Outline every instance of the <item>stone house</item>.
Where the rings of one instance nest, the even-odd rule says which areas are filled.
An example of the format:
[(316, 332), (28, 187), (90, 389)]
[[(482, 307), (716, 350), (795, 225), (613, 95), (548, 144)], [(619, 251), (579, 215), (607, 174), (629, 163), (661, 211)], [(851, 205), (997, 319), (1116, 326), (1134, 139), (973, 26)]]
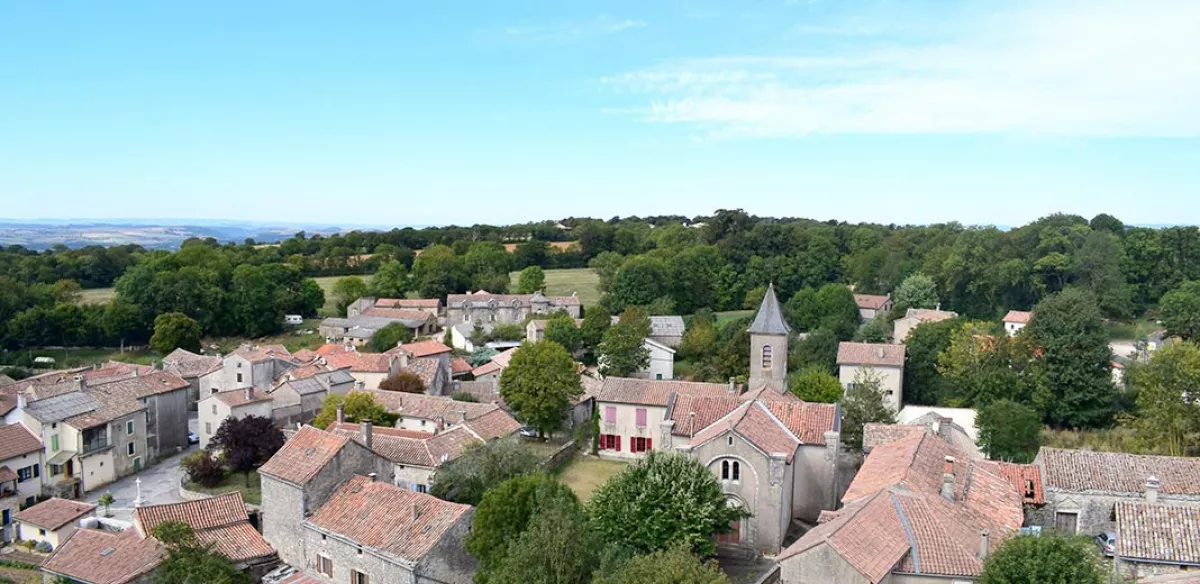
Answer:
[[(682, 343), (682, 338), (686, 331), (686, 327), (682, 316), (676, 315), (662, 315), (660, 316), (650, 316), (651, 331), (648, 337), (660, 344), (676, 350)], [(612, 316), (612, 325), (618, 324), (621, 316)]]
[(992, 546), (1015, 533), (1023, 523), (1022, 499), (997, 463), (971, 458), (940, 437), (920, 432), (873, 449), (842, 498), (844, 507), (836, 511), (822, 513), (817, 525), (778, 556), (782, 584), (805, 584), (813, 582), (841, 584), (939, 584), (976, 581)]
[(225, 391), (252, 386), (261, 391), (268, 391), (279, 377), (288, 370), (298, 365), (284, 346), (275, 345), (262, 347), (243, 345), (224, 357), (221, 370), (210, 375), (215, 376), (207, 381), (210, 386), (210, 391)]
[(18, 524), (17, 538), (22, 541), (35, 542), (45, 542), (55, 549), (78, 528), (80, 519), (95, 515), (96, 505), (58, 498), (51, 498), (26, 509), (16, 514), (15, 518)]
[(155, 539), (142, 537), (135, 528), (118, 531), (85, 528), (76, 530), (42, 565), (43, 582), (53, 582), (60, 578), (84, 584), (153, 584), (153, 571), (161, 562), (166, 553)]
[(642, 370), (634, 373), (632, 377), (640, 377), (644, 376), (649, 379), (664, 380), (669, 380), (673, 379), (674, 362), (675, 350), (668, 346), (648, 337), (643, 343), (649, 353), (648, 365)]
[(881, 314), (887, 314), (892, 310), (893, 304), (890, 295), (882, 295), (854, 294), (854, 300), (859, 310), (862, 321), (865, 322), (872, 320)]
[(394, 428), (424, 432), (432, 434), (454, 425), (471, 422), (476, 419), (499, 410), (499, 406), (493, 403), (477, 403), (457, 401), (446, 397), (368, 389), (355, 391), (369, 394), (391, 414), (399, 416)]
[(390, 353), (361, 353), (355, 350), (343, 353), (335, 354), (325, 358), (325, 367), (330, 370), (346, 370), (363, 387), (370, 389), (376, 389), (383, 380), (400, 372), (402, 368), (408, 365), (407, 355)]
[(188, 400), (190, 411), (197, 411), (199, 400), (212, 393), (212, 383), (219, 377), (212, 374), (222, 369), (222, 360), (220, 356), (200, 355), (178, 348), (163, 358), (162, 365), (163, 370), (177, 375), (189, 383)]
[(438, 322), (436, 315), (426, 310), (399, 308), (385, 308), (369, 307), (359, 313), (345, 318), (325, 318), (318, 327), (318, 332), (327, 342), (359, 346), (366, 345), (378, 330), (397, 323), (401, 324), (410, 330), (414, 336), (429, 335), (436, 331)]
[(519, 348), (511, 348), (499, 352), (491, 357), (489, 361), (472, 369), (471, 374), (474, 380), (479, 381), (498, 381), (503, 370), (507, 368), (513, 356)]
[(957, 313), (948, 311), (924, 309), (909, 308), (904, 317), (897, 319), (893, 322), (893, 342), (897, 344), (903, 344), (911, 330), (923, 323), (932, 322), (938, 322), (957, 317)]
[(548, 315), (557, 311), (565, 311), (574, 318), (580, 318), (582, 305), (577, 296), (556, 297), (546, 296), (540, 292), (530, 295), (491, 294), (485, 291), (478, 291), (473, 293), (448, 295), (446, 303), (446, 319), (445, 326), (450, 327), (460, 324), (474, 325), (474, 323), (491, 324), (522, 324), (529, 316), (543, 314)]
[(1039, 467), (1044, 485), (1046, 506), (1030, 517), (1029, 524), (1073, 534), (1091, 536), (1115, 530), (1115, 505), (1120, 502), (1151, 499), (1159, 503), (1200, 509), (1200, 458), (1155, 456), (1059, 449), (1042, 447), (1033, 463)]
[(1154, 490), (1147, 490), (1147, 501), (1121, 501), (1115, 504), (1116, 528), (1116, 548), (1114, 552), (1114, 573), (1124, 581), (1141, 582), (1153, 578), (1200, 572), (1200, 531), (1196, 530), (1200, 522), (1200, 507), (1162, 504), (1153, 501)]
[(302, 366), (288, 372), (280, 382), (270, 392), (272, 408), (271, 415), (276, 424), (281, 427), (292, 426), (298, 423), (310, 423), (319, 413), (327, 395), (346, 395), (353, 389), (356, 380), (346, 369), (328, 371), (310, 366)]
[(906, 349), (901, 345), (843, 342), (839, 344), (836, 363), (839, 367), (839, 381), (846, 390), (853, 388), (856, 377), (862, 370), (869, 370), (879, 377), (887, 405), (895, 412), (900, 411), (903, 401), (903, 376)]
[[(374, 300), (373, 308), (394, 308), (426, 311), (435, 316), (439, 316), (441, 312), (442, 304), (440, 299), (385, 298), (378, 298)], [(350, 311), (354, 310), (354, 304), (348, 310), (348, 314), (352, 314)], [(362, 306), (359, 310), (367, 308), (366, 306)]]
[(153, 533), (158, 526), (167, 522), (181, 522), (191, 527), (198, 542), (213, 546), (214, 551), (229, 558), (238, 569), (248, 572), (253, 577), (260, 576), (279, 564), (279, 558), (274, 549), (252, 525), (243, 496), (240, 492), (232, 492), (209, 498), (172, 504), (143, 506), (135, 509), (133, 515), (134, 530), (144, 539), (153, 539)]
[(21, 423), (0, 426), (0, 544), (12, 541), (16, 538), (14, 516), (21, 507), (33, 506), (37, 497), (43, 494), (42, 471), (44, 463), (43, 446), (39, 438)]
[(199, 435), (201, 448), (207, 448), (222, 424), (228, 418), (241, 419), (251, 416), (257, 416), (272, 419), (273, 406), (273, 394), (257, 390), (253, 387), (247, 387), (241, 390), (225, 391), (213, 394), (201, 401), (199, 405)]
[(1029, 312), (1010, 310), (1003, 319), (1004, 328), (1009, 337), (1013, 337), (1031, 321), (1033, 312)]

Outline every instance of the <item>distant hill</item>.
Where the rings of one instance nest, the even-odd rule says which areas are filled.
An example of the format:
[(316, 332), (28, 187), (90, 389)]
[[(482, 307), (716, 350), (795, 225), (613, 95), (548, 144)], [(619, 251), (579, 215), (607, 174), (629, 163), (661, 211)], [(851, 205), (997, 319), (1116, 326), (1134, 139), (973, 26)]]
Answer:
[(47, 249), (61, 244), (72, 248), (94, 245), (110, 246), (114, 245), (135, 244), (152, 249), (176, 249), (186, 239), (194, 237), (216, 239), (221, 242), (241, 242), (250, 237), (260, 243), (275, 243), (288, 238), (298, 232), (327, 235), (341, 232), (351, 227), (329, 226), (228, 221), (183, 220), (115, 219), (103, 221), (71, 220), (0, 220), (0, 246), (19, 245), (33, 249)]

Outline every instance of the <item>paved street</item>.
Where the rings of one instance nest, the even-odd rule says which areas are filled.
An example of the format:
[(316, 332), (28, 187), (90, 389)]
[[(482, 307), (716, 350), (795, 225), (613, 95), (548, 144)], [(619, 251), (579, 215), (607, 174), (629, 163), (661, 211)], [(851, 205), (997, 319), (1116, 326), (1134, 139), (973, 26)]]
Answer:
[[(146, 469), (141, 473), (129, 476), (87, 494), (86, 498), (88, 502), (98, 504), (98, 499), (106, 492), (111, 492), (115, 500), (111, 510), (114, 518), (130, 522), (132, 515), (133, 503), (137, 496), (136, 479), (141, 478), (141, 490), (144, 504), (161, 504), (181, 502), (178, 491), (182, 474), (180, 463), (183, 457), (195, 451), (197, 447), (193, 446), (186, 451), (165, 459), (153, 466)], [(102, 506), (98, 512), (103, 513)]]

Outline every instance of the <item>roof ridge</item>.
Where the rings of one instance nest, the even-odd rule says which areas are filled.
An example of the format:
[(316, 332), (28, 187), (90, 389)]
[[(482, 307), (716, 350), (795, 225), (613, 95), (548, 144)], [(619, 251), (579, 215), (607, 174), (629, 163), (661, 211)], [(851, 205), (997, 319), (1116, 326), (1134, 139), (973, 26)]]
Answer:
[(919, 574), (921, 573), (919, 557), (919, 552), (916, 538), (914, 534), (897, 496), (895, 492), (890, 489), (888, 491), (896, 511), (909, 543), (911, 556), (915, 573)]
[(804, 441), (802, 440), (791, 431), (760, 399), (753, 399), (750, 403), (755, 404), (773, 420), (779, 428), (783, 430), (786, 434), (800, 444), (804, 444)]

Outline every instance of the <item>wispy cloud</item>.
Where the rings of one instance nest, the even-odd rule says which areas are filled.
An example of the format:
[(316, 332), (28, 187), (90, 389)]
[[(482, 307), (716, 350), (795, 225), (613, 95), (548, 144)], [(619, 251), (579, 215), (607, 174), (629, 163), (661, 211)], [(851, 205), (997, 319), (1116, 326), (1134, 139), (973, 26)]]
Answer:
[(650, 122), (690, 125), (714, 137), (793, 137), (816, 133), (1024, 133), (1100, 136), (1200, 136), (1200, 7), (1194, 1), (1070, 0), (1055, 3), (1033, 2), (1020, 9), (959, 24), (936, 42), (890, 39), (887, 48), (832, 47), (806, 56), (756, 55), (679, 60), (603, 79), (607, 87), (646, 96), (636, 115)]
[(593, 19), (580, 21), (529, 24), (504, 27), (500, 32), (507, 38), (521, 42), (534, 43), (559, 44), (575, 42), (617, 34), (625, 31), (647, 27), (648, 23), (641, 20), (616, 18), (608, 15), (602, 15)]

